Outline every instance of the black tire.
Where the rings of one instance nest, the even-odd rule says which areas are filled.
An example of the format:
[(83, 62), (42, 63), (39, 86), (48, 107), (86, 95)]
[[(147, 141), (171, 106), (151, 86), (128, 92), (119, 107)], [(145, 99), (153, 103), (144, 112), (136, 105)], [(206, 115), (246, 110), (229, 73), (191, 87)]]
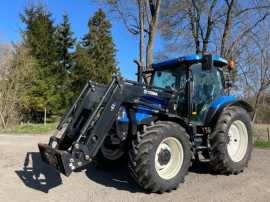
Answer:
[(213, 159), (210, 165), (213, 169), (221, 173), (232, 174), (237, 174), (243, 171), (247, 166), (250, 159), (251, 154), (253, 145), (253, 132), (250, 120), (249, 115), (242, 107), (232, 106), (225, 110), (224, 111), (221, 116), (214, 131), (211, 135), (211, 140), (213, 156)]
[(175, 123), (167, 121), (159, 122), (147, 127), (145, 126), (143, 131), (137, 135), (137, 139), (132, 141), (132, 148), (129, 153), (129, 166), (131, 170), (131, 173), (135, 180), (144, 188), (152, 191), (161, 193), (165, 192), (169, 192), (174, 189), (177, 189), (180, 183), (184, 182), (184, 177), (187, 175), (190, 164), (191, 156), (191, 144), (189, 140), (189, 136), (186, 132), (184, 128)]
[(128, 155), (127, 151), (125, 151), (123, 147), (115, 146), (107, 146), (103, 143), (97, 154), (93, 159), (92, 163), (93, 163), (95, 167), (106, 170), (109, 170), (121, 167), (127, 160), (128, 159)]

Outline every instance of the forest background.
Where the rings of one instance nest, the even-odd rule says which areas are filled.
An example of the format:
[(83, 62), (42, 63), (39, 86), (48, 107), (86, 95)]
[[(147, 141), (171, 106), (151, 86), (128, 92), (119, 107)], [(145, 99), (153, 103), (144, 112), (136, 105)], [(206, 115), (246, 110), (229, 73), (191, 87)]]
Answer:
[[(270, 1), (216, 0), (177, 0), (173, 1), (159, 0), (119, 0), (98, 0), (89, 2), (102, 7), (94, 12), (87, 22), (78, 22), (87, 25), (88, 31), (79, 38), (75, 38), (67, 12), (62, 13), (62, 22), (56, 24), (48, 5), (39, 1), (31, 1), (22, 9), (18, 17), (25, 26), (19, 28), (21, 39), (17, 41), (7, 41), (0, 35), (0, 128), (13, 127), (22, 123), (56, 122), (64, 114), (86, 81), (93, 80), (107, 84), (111, 79), (112, 75), (121, 73), (121, 69), (128, 67), (119, 67), (119, 62), (116, 58), (117, 52), (111, 30), (114, 23), (121, 23), (125, 32), (129, 33), (138, 45), (139, 55), (135, 55), (144, 65), (146, 70), (150, 69), (152, 63), (185, 55), (196, 54), (214, 54), (236, 62), (233, 77), (234, 85), (230, 93), (249, 102), (254, 109), (251, 118), (253, 122), (270, 124), (270, 96), (269, 13)], [(154, 46), (158, 42), (164, 45), (156, 52)]]

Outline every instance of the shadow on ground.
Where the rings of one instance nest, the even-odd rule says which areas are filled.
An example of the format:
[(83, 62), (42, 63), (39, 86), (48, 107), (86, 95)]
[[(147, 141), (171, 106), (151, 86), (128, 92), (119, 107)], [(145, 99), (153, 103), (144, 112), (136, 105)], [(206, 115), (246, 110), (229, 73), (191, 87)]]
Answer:
[(28, 152), (26, 155), (23, 169), (18, 171), (15, 171), (16, 173), (27, 187), (46, 193), (48, 193), (50, 189), (51, 189), (62, 184), (62, 180), (59, 172), (50, 167), (44, 163), (42, 161), (39, 152)]
[(152, 192), (143, 189), (143, 188), (138, 185), (132, 177), (129, 171), (127, 164), (126, 163), (123, 167), (112, 170), (107, 170), (99, 169), (92, 165), (93, 164), (89, 164), (85, 166), (84, 166), (80, 169), (75, 170), (75, 172), (80, 172), (84, 170), (87, 177), (91, 180), (99, 184), (103, 185), (107, 187), (111, 187), (115, 188), (119, 190), (124, 190), (133, 193), (139, 192), (140, 193), (150, 194)]
[[(46, 193), (50, 192), (49, 190), (62, 184), (60, 172), (54, 169), (42, 162), (39, 152), (28, 152), (26, 155), (23, 169), (15, 172), (27, 187)], [(140, 193), (150, 194), (151, 192), (143, 189), (138, 185), (132, 177), (128, 168), (127, 164), (120, 168), (112, 170), (102, 170), (94, 167), (91, 163), (80, 168), (75, 170), (74, 172), (85, 172), (86, 176), (91, 180), (99, 184), (103, 185), (107, 187), (111, 187), (115, 188), (119, 190), (124, 190), (133, 193), (139, 192)], [(193, 162), (192, 166), (189, 168), (189, 172), (201, 174), (220, 175), (211, 169), (206, 165), (202, 163)]]
[[(139, 192), (140, 193), (150, 194), (152, 192), (142, 189), (144, 188), (140, 187), (132, 177), (130, 173), (130, 171), (127, 165), (123, 165), (125, 166), (114, 170), (102, 170), (95, 167), (91, 164), (85, 166), (78, 170), (75, 170), (75, 172), (80, 172), (84, 170), (86, 170), (85, 172), (87, 177), (91, 180), (102, 185), (115, 188), (119, 190), (124, 190), (133, 193)], [(201, 163), (193, 162), (192, 166), (189, 168), (189, 172), (200, 174), (218, 175), (220, 174), (216, 172), (206, 165), (207, 164)]]
[(221, 174), (215, 171), (208, 166), (207, 165), (206, 163), (201, 163), (194, 160), (193, 162), (192, 160), (192, 166), (190, 166), (189, 171), (190, 172), (200, 174), (218, 175), (222, 175)]

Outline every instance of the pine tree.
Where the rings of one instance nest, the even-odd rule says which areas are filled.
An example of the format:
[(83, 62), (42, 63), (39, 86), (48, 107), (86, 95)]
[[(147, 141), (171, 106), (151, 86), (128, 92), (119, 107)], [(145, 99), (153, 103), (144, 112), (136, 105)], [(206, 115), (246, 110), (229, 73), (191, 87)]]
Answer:
[(12, 82), (16, 82), (17, 86), (18, 100), (17, 106), (17, 110), (19, 110), (21, 119), (26, 122), (30, 120), (31, 120), (32, 100), (33, 92), (35, 77), (35, 70), (36, 62), (34, 58), (30, 55), (30, 50), (21, 42), (20, 42), (16, 44), (13, 44), (13, 51), (11, 72), (14, 72), (11, 74), (11, 78), (8, 79)]
[(74, 96), (78, 95), (81, 90), (88, 80), (90, 80), (92, 74), (91, 70), (92, 70), (90, 63), (91, 64), (89, 56), (86, 49), (82, 47), (80, 42), (78, 42), (76, 46), (76, 50), (73, 54), (74, 58), (74, 68), (71, 70), (72, 90), (74, 92)]
[(60, 72), (63, 73), (70, 71), (70, 70), (72, 66), (73, 59), (72, 54), (68, 51), (71, 49), (73, 49), (76, 43), (76, 38), (74, 38), (72, 37), (74, 33), (74, 32), (71, 31), (69, 20), (67, 13), (66, 12), (63, 16), (63, 23), (58, 24), (57, 29), (57, 38), (58, 58), (59, 62), (58, 69), (60, 66)]
[(69, 20), (67, 13), (66, 12), (63, 16), (63, 23), (58, 24), (56, 33), (57, 43), (57, 53), (58, 59), (57, 65), (58, 75), (57, 82), (57, 86), (60, 92), (61, 102), (60, 99), (61, 105), (61, 109), (59, 109), (61, 113), (61, 114), (66, 112), (67, 108), (70, 106), (71, 102), (71, 96), (73, 95), (70, 86), (71, 88), (71, 77), (70, 79), (71, 72), (70, 72), (73, 65), (73, 54), (68, 51), (72, 49), (73, 49), (75, 45), (77, 39), (72, 37), (74, 33), (74, 32), (71, 31)]
[(102, 83), (108, 84), (111, 80), (112, 74), (115, 74), (119, 72), (119, 69), (115, 66), (117, 66), (117, 62), (115, 58), (117, 50), (115, 49), (115, 45), (112, 38), (111, 28), (112, 26), (108, 20), (106, 20), (106, 16), (102, 9), (99, 9), (92, 18), (90, 18), (88, 23), (89, 33), (85, 35), (82, 42), (83, 46), (87, 52), (89, 60), (88, 68), (89, 76), (88, 80), (93, 80)]
[(40, 2), (37, 6), (30, 2), (29, 8), (25, 8), (24, 11), (25, 15), (21, 14), (20, 15), (21, 20), (26, 24), (26, 29), (21, 31), (21, 36), (22, 34), (24, 44), (29, 50), (31, 56), (35, 59), (36, 63), (33, 74), (33, 85), (29, 90), (30, 104), (33, 118), (39, 122), (43, 119), (43, 111), (46, 115), (46, 110), (49, 115), (54, 113), (61, 103), (58, 102), (59, 98), (59, 94), (57, 94), (57, 87), (56, 83), (57, 79), (57, 66), (56, 68), (57, 53), (55, 31), (56, 29), (53, 24), (54, 21), (51, 16), (51, 13), (45, 10), (44, 6)]

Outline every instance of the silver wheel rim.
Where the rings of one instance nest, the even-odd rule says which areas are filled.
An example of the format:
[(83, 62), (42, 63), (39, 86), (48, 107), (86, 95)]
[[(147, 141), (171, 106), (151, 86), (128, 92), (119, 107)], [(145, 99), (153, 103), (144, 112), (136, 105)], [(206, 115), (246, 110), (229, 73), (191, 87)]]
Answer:
[(247, 148), (248, 144), (248, 133), (245, 125), (242, 121), (238, 120), (234, 122), (233, 122), (229, 129), (228, 134), (229, 141), (227, 145), (227, 150), (230, 157), (234, 162), (238, 162), (242, 160), (246, 153)]
[(104, 144), (102, 144), (101, 149), (101, 151), (104, 156), (105, 157), (110, 160), (116, 160), (121, 157), (124, 153), (124, 151), (122, 149), (118, 148), (116, 148), (112, 150), (105, 147)]
[[(169, 137), (169, 138), (164, 139), (160, 144), (156, 151), (155, 156), (155, 168), (159, 176), (164, 179), (171, 179), (177, 175), (182, 166), (184, 157), (184, 154), (182, 145), (179, 140), (173, 137)], [(164, 150), (166, 149), (171, 153), (171, 157), (169, 162), (165, 165), (162, 165), (159, 161), (159, 155), (162, 150)]]

